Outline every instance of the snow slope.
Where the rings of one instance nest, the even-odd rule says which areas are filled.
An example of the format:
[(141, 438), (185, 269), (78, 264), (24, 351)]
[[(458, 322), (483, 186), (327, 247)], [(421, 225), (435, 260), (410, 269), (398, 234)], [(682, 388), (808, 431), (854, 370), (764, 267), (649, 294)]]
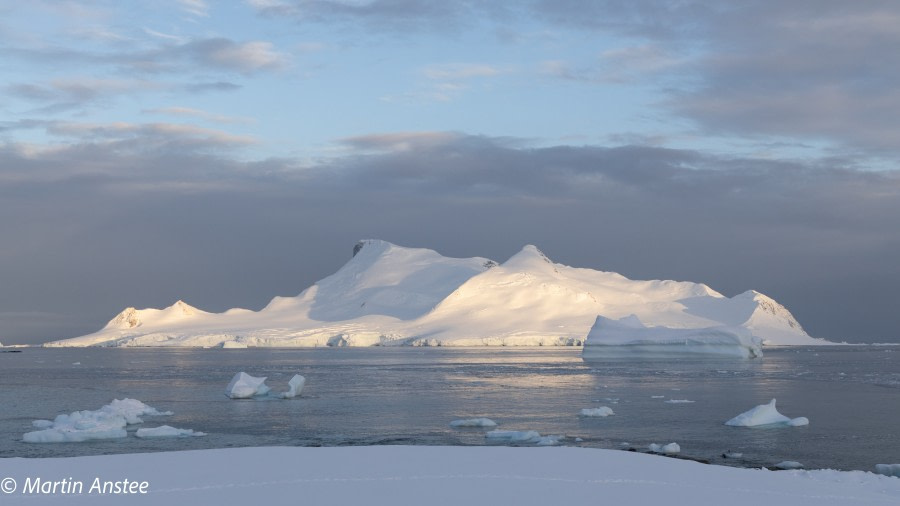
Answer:
[(432, 250), (400, 247), (384, 241), (366, 239), (355, 246), (353, 257), (339, 271), (292, 297), (276, 297), (261, 311), (234, 309), (218, 314), (201, 311), (180, 301), (163, 310), (127, 308), (95, 334), (49, 343), (44, 346), (188, 346), (211, 347), (278, 346), (365, 346), (378, 345), (461, 346), (582, 345), (598, 315), (614, 321), (634, 314), (645, 326), (673, 329), (697, 329), (728, 326), (770, 345), (829, 344), (809, 337), (785, 307), (753, 290), (728, 299), (704, 284), (670, 281), (633, 281), (616, 273), (569, 267), (553, 262), (531, 244), (502, 264), (483, 258), (446, 258)]
[[(271, 505), (348, 505), (352, 504), (456, 506), (469, 504), (486, 505), (659, 505), (664, 504), (750, 506), (884, 506), (900, 504), (900, 479), (861, 471), (768, 471), (706, 465), (686, 460), (621, 451), (563, 447), (544, 448), (367, 446), (314, 448), (294, 447), (269, 447), (39, 459), (0, 459), (0, 477), (15, 480), (15, 492), (0, 495), (3, 505), (170, 505), (197, 504), (222, 506)], [(27, 478), (84, 483), (82, 494), (22, 494)], [(95, 478), (103, 482), (147, 482), (146, 494), (107, 494), (88, 493)], [(6, 491), (14, 484), (4, 481)]]

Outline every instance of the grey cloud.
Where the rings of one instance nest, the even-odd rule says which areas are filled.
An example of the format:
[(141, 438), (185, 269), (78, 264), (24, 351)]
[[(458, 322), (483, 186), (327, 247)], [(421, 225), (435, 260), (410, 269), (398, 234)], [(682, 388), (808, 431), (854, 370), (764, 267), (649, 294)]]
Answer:
[[(177, 152), (138, 149), (143, 138), (152, 146), (154, 133), (138, 129), (132, 145), (103, 143), (95, 138), (60, 150), (30, 151), (10, 146), (0, 149), (0, 213), (18, 218), (0, 222), (0, 234), (7, 239), (0, 253), (0, 276), (17, 290), (0, 289), (0, 305), (10, 312), (38, 310), (84, 318), (92, 323), (22, 330), (17, 338), (49, 339), (95, 330), (125, 305), (161, 307), (180, 297), (209, 311), (238, 306), (259, 309), (274, 295), (292, 295), (335, 270), (348, 258), (352, 244), (361, 237), (379, 237), (405, 245), (430, 247), (452, 256), (481, 255), (503, 260), (527, 243), (536, 243), (558, 262), (619, 272), (634, 278), (673, 278), (705, 282), (729, 296), (754, 287), (785, 303), (812, 334), (833, 339), (887, 340), (900, 321), (891, 308), (900, 304), (895, 286), (900, 279), (900, 240), (895, 232), (900, 212), (900, 177), (894, 172), (861, 172), (830, 160), (802, 163), (719, 157), (699, 152), (636, 146), (574, 146), (532, 147), (520, 141), (454, 133), (379, 134), (344, 140), (344, 156), (309, 165), (288, 159), (241, 163), (186, 144)], [(0, 337), (15, 327), (0, 320)]]

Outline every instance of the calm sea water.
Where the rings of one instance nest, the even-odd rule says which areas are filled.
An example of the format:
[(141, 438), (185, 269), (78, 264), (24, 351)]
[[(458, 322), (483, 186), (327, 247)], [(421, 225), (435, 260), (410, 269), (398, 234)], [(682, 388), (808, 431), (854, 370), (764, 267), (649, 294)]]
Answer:
[[(0, 353), (0, 457), (50, 457), (267, 445), (319, 446), (393, 444), (428, 445), (482, 445), (484, 430), (449, 428), (449, 422), (457, 418), (490, 417), (504, 429), (566, 435), (565, 445), (607, 448), (645, 448), (648, 443), (678, 442), (684, 456), (728, 465), (768, 467), (783, 460), (801, 461), (807, 468), (870, 469), (877, 463), (900, 463), (900, 347), (848, 347), (768, 349), (762, 360), (583, 361), (577, 348), (365, 348), (211, 350), (176, 349), (25, 349), (23, 353)], [(62, 444), (29, 444), (21, 441), (34, 419), (51, 419), (59, 413), (98, 408), (116, 398), (135, 398), (174, 416), (145, 418), (145, 428), (164, 424), (207, 432), (207, 437), (159, 440), (126, 439)], [(265, 377), (274, 391), (285, 390), (288, 379), (297, 372), (308, 378), (302, 397), (291, 400), (229, 400), (223, 390), (238, 370)], [(725, 420), (776, 397), (779, 410), (789, 417), (808, 416), (811, 425), (797, 428), (739, 428), (723, 426)], [(605, 418), (580, 418), (581, 408), (611, 406), (616, 415)], [(744, 452), (743, 460), (722, 459), (726, 450)], [(695, 401), (678, 405), (663, 402), (671, 399)]]

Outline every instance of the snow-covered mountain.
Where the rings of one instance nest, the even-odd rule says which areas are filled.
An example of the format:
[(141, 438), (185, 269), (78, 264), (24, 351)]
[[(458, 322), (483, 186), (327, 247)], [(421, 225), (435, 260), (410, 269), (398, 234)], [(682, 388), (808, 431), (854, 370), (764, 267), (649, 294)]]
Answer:
[(163, 310), (127, 308), (96, 333), (49, 343), (44, 346), (212, 346), (235, 345), (282, 347), (400, 345), (459, 346), (583, 345), (597, 317), (615, 321), (633, 315), (647, 328), (696, 329), (724, 326), (733, 327), (770, 345), (828, 344), (808, 336), (787, 309), (761, 293), (749, 291), (728, 299), (704, 284), (670, 281), (635, 281), (618, 274), (555, 264), (531, 244), (502, 264), (483, 258), (446, 258), (432, 250), (402, 247), (380, 240), (365, 240), (356, 245), (352, 259), (337, 272), (313, 285), (295, 297), (276, 297), (260, 312), (234, 308), (223, 313), (207, 313), (180, 301)]

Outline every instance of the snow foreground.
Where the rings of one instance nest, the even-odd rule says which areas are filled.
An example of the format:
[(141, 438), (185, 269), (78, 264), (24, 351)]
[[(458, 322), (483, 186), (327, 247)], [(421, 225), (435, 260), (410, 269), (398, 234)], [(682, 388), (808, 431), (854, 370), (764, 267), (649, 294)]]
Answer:
[[(701, 346), (680, 346), (691, 351), (717, 348), (733, 355), (749, 356), (759, 352), (759, 345), (811, 345), (831, 343), (809, 337), (787, 309), (761, 293), (751, 291), (729, 298), (703, 284), (671, 281), (633, 281), (616, 273), (570, 267), (552, 262), (537, 248), (529, 245), (502, 264), (483, 258), (446, 258), (432, 250), (401, 247), (380, 240), (365, 240), (356, 245), (353, 256), (340, 270), (293, 297), (276, 297), (262, 310), (231, 309), (223, 313), (208, 313), (180, 301), (165, 309), (125, 309), (99, 331), (89, 335), (48, 343), (44, 346), (174, 346), (227, 348), (402, 345), (421, 346), (492, 346), (583, 345), (605, 352), (613, 348), (635, 351), (635, 338), (651, 351), (676, 349), (675, 341), (690, 342)], [(614, 322), (633, 315), (642, 328), (615, 328)]]
[[(572, 505), (620, 504), (635, 505), (677, 504), (747, 506), (769, 505), (814, 506), (894, 505), (900, 502), (900, 479), (859, 471), (767, 471), (705, 465), (690, 461), (629, 452), (580, 448), (438, 447), (370, 446), (321, 448), (269, 447), (44, 459), (0, 459), (0, 476), (13, 478), (18, 484), (16, 492), (3, 495), (3, 505), (71, 504), (76, 505), (132, 504), (141, 505), (203, 504), (222, 506), (256, 504), (298, 504), (341, 505), (348, 504), (457, 506), (461, 504)], [(83, 494), (22, 494), (26, 478), (49, 480), (68, 480), (84, 482)], [(104, 481), (147, 481), (147, 494), (111, 495), (87, 494), (91, 482), (97, 477)]]
[(97, 410), (86, 410), (65, 414), (58, 415), (53, 421), (47, 420), (36, 420), (32, 423), (34, 427), (42, 430), (25, 433), (22, 440), (29, 443), (45, 443), (78, 442), (93, 440), (125, 438), (127, 435), (126, 426), (143, 423), (143, 416), (164, 416), (173, 415), (170, 411), (162, 412), (137, 400), (127, 398), (122, 400), (117, 399)]
[(763, 426), (789, 426), (794, 427), (808, 425), (810, 421), (805, 417), (790, 418), (777, 411), (776, 406), (776, 399), (772, 399), (769, 403), (757, 406), (725, 422), (725, 425), (734, 426), (750, 427)]

